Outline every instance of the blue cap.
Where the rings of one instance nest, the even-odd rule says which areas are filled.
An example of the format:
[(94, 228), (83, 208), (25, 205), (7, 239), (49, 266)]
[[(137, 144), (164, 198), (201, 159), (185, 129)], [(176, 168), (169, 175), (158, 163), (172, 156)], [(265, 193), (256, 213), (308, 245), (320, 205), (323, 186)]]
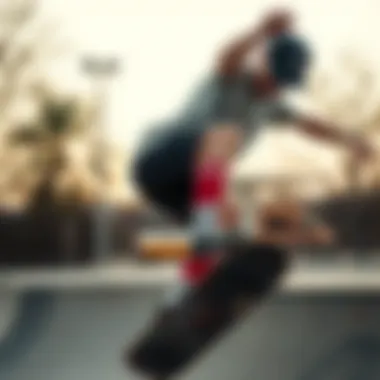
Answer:
[(270, 42), (269, 51), (269, 64), (271, 72), (278, 84), (282, 86), (296, 86), (302, 84), (310, 61), (310, 57), (311, 53), (308, 46), (300, 37), (290, 34), (284, 34), (275, 38)]

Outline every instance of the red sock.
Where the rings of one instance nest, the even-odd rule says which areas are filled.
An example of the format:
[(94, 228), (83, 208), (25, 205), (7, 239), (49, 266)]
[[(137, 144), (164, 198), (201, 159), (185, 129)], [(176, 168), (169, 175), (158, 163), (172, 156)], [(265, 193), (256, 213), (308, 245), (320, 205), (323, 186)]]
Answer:
[[(218, 212), (218, 206), (224, 199), (226, 191), (227, 180), (227, 166), (225, 162), (217, 160), (205, 163), (200, 165), (195, 169), (194, 176), (192, 197), (193, 211), (195, 214), (205, 208), (215, 209), (215, 212)], [(184, 281), (192, 285), (196, 285), (204, 281), (215, 267), (221, 253), (217, 252), (206, 252), (200, 255), (196, 252), (188, 259), (183, 262), (181, 271)], [(196, 217), (194, 219), (195, 223), (200, 220)], [(215, 230), (218, 230), (220, 226), (216, 225)], [(197, 235), (193, 239), (197, 241)], [(219, 220), (215, 222), (219, 225)], [(210, 231), (214, 230), (211, 226)]]
[(196, 257), (192, 257), (184, 261), (181, 269), (181, 274), (185, 282), (191, 285), (197, 285), (205, 280), (215, 268), (219, 260), (219, 253), (208, 253), (208, 256)]

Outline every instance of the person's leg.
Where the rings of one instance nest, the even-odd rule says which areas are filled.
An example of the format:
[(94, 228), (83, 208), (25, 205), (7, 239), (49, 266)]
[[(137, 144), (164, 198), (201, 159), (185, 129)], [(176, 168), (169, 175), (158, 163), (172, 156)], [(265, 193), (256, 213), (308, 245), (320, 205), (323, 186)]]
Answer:
[[(204, 185), (208, 178), (201, 180), (202, 184), (199, 183), (199, 175), (203, 168), (208, 170), (208, 165), (217, 163), (215, 170), (222, 170), (229, 165), (224, 165), (224, 162), (229, 161), (236, 151), (238, 146), (240, 131), (233, 128), (233, 126), (221, 126), (221, 128), (213, 130), (205, 134), (198, 149), (197, 156), (193, 163), (191, 181), (189, 185), (190, 193), (190, 210), (188, 222), (189, 236), (190, 234), (192, 256), (182, 263), (181, 278), (175, 289), (172, 289), (166, 294), (165, 301), (166, 306), (174, 305), (196, 286), (204, 280), (215, 265), (221, 249), (222, 233), (222, 222), (220, 212), (220, 206), (218, 203), (225, 194), (215, 194), (216, 200), (209, 199), (210, 204), (206, 205), (201, 201), (201, 205), (197, 204), (198, 185)], [(224, 193), (225, 189), (225, 183), (220, 183), (220, 192)], [(212, 173), (212, 175), (224, 177), (226, 173)], [(189, 191), (183, 188), (182, 191)]]
[(198, 150), (196, 159), (193, 168), (193, 178), (192, 187), (193, 191), (192, 206), (192, 216), (190, 220), (190, 233), (196, 250), (202, 240), (208, 240), (208, 236), (212, 238), (218, 235), (220, 241), (223, 234), (235, 227), (236, 210), (228, 199), (228, 193), (229, 171), (232, 161), (240, 146), (242, 137), (240, 129), (233, 125), (219, 125), (214, 128), (209, 130), (204, 136)]
[(155, 206), (175, 217), (182, 222), (188, 221), (191, 210), (191, 192), (193, 171), (199, 160), (205, 160), (216, 156), (220, 157), (233, 156), (237, 150), (241, 139), (240, 129), (233, 125), (217, 125), (206, 132), (199, 133), (196, 126), (189, 128), (179, 128), (166, 135), (160, 147), (155, 146), (151, 149), (144, 151), (136, 157), (134, 165), (134, 179), (143, 196)]
[(230, 162), (237, 149), (239, 140), (239, 131), (232, 126), (220, 126), (205, 134), (198, 151), (197, 157), (193, 165), (191, 190), (192, 188), (191, 207), (191, 213), (188, 226), (191, 249), (191, 255), (182, 264), (182, 274), (185, 280), (196, 285), (203, 282), (217, 264), (223, 254), (223, 248), (226, 232), (222, 212), (225, 206), (227, 193), (228, 170), (230, 166)]
[(242, 144), (244, 136), (243, 135), (243, 130), (237, 125), (228, 123), (216, 125), (208, 130), (204, 135), (199, 145), (195, 165), (199, 165), (200, 163), (205, 164), (210, 160), (220, 159), (226, 161), (232, 161), (238, 152)]
[[(152, 330), (160, 330), (160, 339), (155, 338), (157, 342), (145, 352), (138, 349), (134, 352), (129, 360), (136, 368), (149, 367), (157, 372), (175, 367), (186, 361), (194, 352), (193, 348), (199, 346), (199, 334), (187, 334), (182, 325), (188, 326), (202, 324), (213, 320), (214, 315), (206, 315), (198, 302), (195, 306), (191, 297), (194, 283), (183, 278), (176, 288), (166, 294), (164, 302), (152, 324)], [(227, 135), (222, 133), (212, 133), (204, 136), (201, 143), (197, 146), (198, 150), (190, 155), (186, 152), (189, 165), (182, 165), (182, 171), (173, 173), (178, 158), (183, 158), (184, 152), (163, 151), (156, 155), (140, 161), (136, 171), (136, 180), (149, 200), (175, 215), (191, 215), (191, 196), (193, 188), (193, 176), (200, 159), (205, 160), (214, 156), (224, 156), (231, 147), (231, 142), (227, 145)], [(181, 336), (174, 336), (173, 329), (176, 325)], [(166, 356), (163, 358), (158, 358), (161, 354)], [(166, 347), (165, 342), (172, 342)]]

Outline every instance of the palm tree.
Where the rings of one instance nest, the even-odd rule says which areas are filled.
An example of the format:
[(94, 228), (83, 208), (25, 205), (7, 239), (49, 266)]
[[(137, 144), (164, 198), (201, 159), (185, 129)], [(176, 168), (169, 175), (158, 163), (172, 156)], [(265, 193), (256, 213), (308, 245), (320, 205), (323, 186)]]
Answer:
[[(36, 177), (41, 177), (41, 167), (33, 168), (36, 163), (36, 149), (41, 150), (39, 161), (44, 161), (41, 155), (51, 156), (54, 150), (68, 123), (69, 115), (74, 106), (69, 102), (65, 103), (47, 94), (44, 76), (44, 69), (52, 56), (64, 47), (56, 37), (51, 26), (39, 20), (39, 9), (37, 0), (2, 0), (0, 7), (0, 153), (0, 167), (2, 174), (2, 180), (0, 184), (0, 196), (13, 191), (17, 183), (19, 188), (24, 187), (23, 192), (28, 192), (29, 187), (36, 182)], [(28, 115), (20, 118), (23, 107), (26, 103), (34, 110), (34, 115)], [(14, 158), (11, 162), (10, 157)]]
[(60, 175), (66, 169), (67, 163), (67, 144), (74, 139), (83, 139), (85, 138), (93, 122), (94, 113), (91, 104), (86, 104), (79, 99), (65, 98), (56, 95), (51, 91), (45, 88), (40, 94), (39, 103), (39, 113), (38, 118), (28, 125), (24, 125), (13, 129), (8, 135), (8, 142), (13, 146), (23, 147), (29, 149), (32, 153), (28, 163), (28, 170), (38, 173), (39, 181), (34, 190), (31, 202), (31, 208), (40, 208), (51, 207), (55, 204), (59, 203), (56, 190), (56, 185)]

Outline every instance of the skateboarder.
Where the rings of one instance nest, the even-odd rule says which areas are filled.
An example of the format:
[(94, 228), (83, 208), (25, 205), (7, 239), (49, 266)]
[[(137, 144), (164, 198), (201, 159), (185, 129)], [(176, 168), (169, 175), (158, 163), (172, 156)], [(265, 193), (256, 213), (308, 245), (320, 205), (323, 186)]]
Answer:
[[(342, 145), (352, 151), (359, 158), (366, 158), (372, 151), (366, 142), (329, 123), (287, 107), (282, 98), (283, 90), (302, 86), (312, 57), (308, 44), (295, 33), (293, 16), (288, 12), (278, 11), (268, 14), (259, 25), (248, 31), (234, 42), (226, 45), (216, 59), (214, 69), (201, 84), (182, 112), (152, 129), (151, 135), (144, 139), (138, 151), (134, 165), (134, 174), (136, 183), (140, 191), (150, 202), (184, 222), (188, 222), (191, 208), (190, 199), (195, 165), (202, 150), (203, 160), (211, 159), (215, 156), (223, 156), (231, 160), (246, 144), (252, 140), (261, 126), (269, 120), (290, 124), (312, 138)], [(247, 55), (256, 54), (255, 64), (250, 68), (245, 65)]]
[[(371, 148), (364, 140), (346, 133), (329, 123), (287, 107), (282, 99), (283, 90), (303, 84), (311, 58), (309, 46), (294, 32), (293, 17), (289, 12), (275, 11), (266, 16), (260, 24), (224, 48), (215, 63), (214, 72), (207, 77), (189, 103), (180, 114), (156, 127), (152, 136), (144, 141), (136, 157), (134, 172), (138, 187), (147, 199), (179, 220), (190, 225), (194, 254), (183, 266), (184, 280), (191, 286), (208, 277), (219, 257), (225, 233), (223, 218), (229, 208), (226, 198), (226, 180), (229, 166), (236, 155), (266, 121), (275, 121), (290, 124), (311, 137), (342, 145), (351, 150), (358, 159), (368, 158), (371, 154)], [(230, 291), (232, 303), (236, 294), (247, 285), (250, 296), (257, 291), (259, 299), (272, 286), (274, 278), (281, 272), (284, 263), (280, 251), (252, 246), (252, 255), (247, 255), (250, 246), (242, 245), (241, 250), (241, 260), (232, 268), (224, 268), (216, 278), (216, 283), (221, 284), (228, 276), (236, 287)], [(196, 297), (198, 303), (203, 294), (227, 294), (209, 283)], [(256, 54), (254, 67), (245, 66), (249, 54)], [(136, 359), (140, 354), (133, 355), (132, 361), (143, 363), (145, 359)], [(198, 345), (208, 339), (203, 333)], [(225, 301), (221, 297), (221, 309), (225, 310)], [(161, 318), (157, 328), (166, 324)], [(262, 258), (261, 252), (268, 256)]]

